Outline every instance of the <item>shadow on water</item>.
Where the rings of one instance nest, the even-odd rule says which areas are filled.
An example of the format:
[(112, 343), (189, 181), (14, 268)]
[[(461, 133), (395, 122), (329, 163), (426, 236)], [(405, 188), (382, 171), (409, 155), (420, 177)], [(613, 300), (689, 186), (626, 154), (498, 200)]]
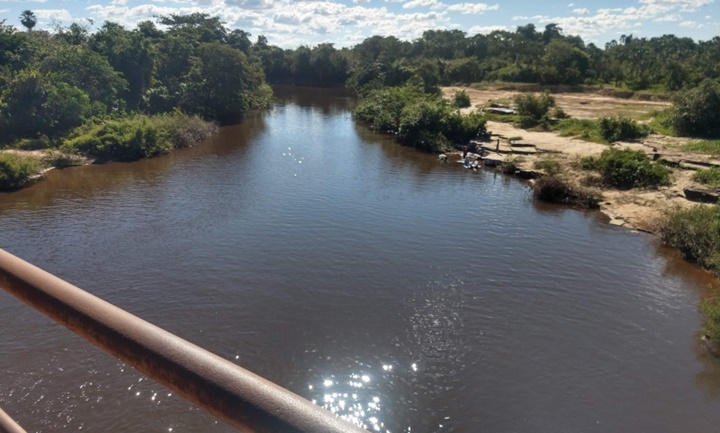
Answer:
[(322, 88), (300, 87), (281, 85), (273, 86), (273, 94), (280, 104), (293, 104), (301, 107), (318, 109), (326, 116), (339, 114), (349, 115), (351, 110), (355, 107), (357, 100), (355, 93), (351, 89), (341, 88)]
[(240, 162), (248, 160), (243, 155), (249, 151), (249, 146), (255, 139), (266, 131), (267, 127), (263, 113), (250, 113), (242, 123), (222, 128), (218, 134), (190, 148), (173, 150), (170, 154), (148, 159), (126, 163), (117, 162), (51, 170), (42, 179), (32, 186), (10, 193), (0, 192), (0, 215), (9, 210), (41, 210), (45, 208), (51, 211), (55, 204), (66, 200), (75, 202), (80, 207), (93, 197), (101, 197), (111, 195), (126, 188), (150, 188), (162, 186), (176, 171), (189, 169), (188, 161), (193, 161), (197, 164), (207, 159), (215, 158), (220, 159), (236, 154), (235, 159)]

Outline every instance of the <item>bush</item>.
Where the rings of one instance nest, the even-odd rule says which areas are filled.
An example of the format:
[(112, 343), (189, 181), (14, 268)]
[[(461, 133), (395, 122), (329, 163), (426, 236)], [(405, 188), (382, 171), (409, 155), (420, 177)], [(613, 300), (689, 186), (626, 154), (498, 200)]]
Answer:
[(584, 208), (598, 208), (602, 198), (600, 194), (592, 190), (576, 186), (556, 176), (546, 176), (537, 180), (533, 187), (533, 197), (539, 200), (547, 202), (567, 204)]
[(705, 324), (703, 330), (703, 332), (709, 336), (712, 341), (717, 342), (720, 340), (720, 297), (716, 296), (702, 302), (700, 308), (705, 317)]
[(706, 184), (711, 186), (720, 187), (720, 167), (710, 167), (712, 168), (698, 170), (693, 176), (694, 180), (700, 183)]
[(389, 132), (396, 132), (400, 141), (405, 144), (429, 152), (444, 151), (452, 143), (466, 144), (470, 140), (486, 130), (484, 118), (478, 113), (462, 115), (447, 102), (438, 96), (431, 96), (410, 88), (386, 88), (370, 92), (360, 103), (354, 111), (355, 116), (369, 123), (376, 129)]
[(618, 116), (619, 117), (604, 117), (599, 120), (599, 132), (602, 138), (609, 142), (612, 142), (624, 140), (634, 140), (646, 137), (651, 133), (651, 129), (646, 125), (641, 125), (631, 119)]
[(614, 148), (603, 151), (599, 158), (589, 157), (581, 159), (581, 168), (588, 170), (597, 170), (602, 174), (604, 184), (618, 188), (627, 189), (635, 187), (654, 187), (670, 184), (670, 170), (666, 167), (652, 162), (644, 152), (627, 149), (618, 149)]
[[(666, 213), (659, 227), (660, 238), (665, 244), (678, 250), (685, 259), (694, 262), (717, 275), (720, 275), (720, 206), (696, 205), (685, 209), (677, 208)], [(706, 320), (703, 332), (716, 342), (720, 339), (720, 298), (716, 295), (702, 302), (700, 308)]]
[(547, 159), (549, 160), (539, 160), (534, 163), (534, 167), (537, 169), (542, 170), (547, 174), (552, 176), (556, 175), (560, 173), (561, 169), (560, 165), (558, 161)]
[(21, 188), (30, 183), (35, 175), (39, 174), (43, 167), (42, 163), (38, 158), (7, 153), (0, 153), (0, 190), (8, 191)]
[(671, 122), (674, 128), (679, 134), (695, 136), (709, 136), (716, 137), (720, 136), (720, 83), (706, 78), (698, 87), (686, 92), (682, 92), (675, 100), (671, 116)]
[(131, 161), (155, 156), (168, 152), (175, 147), (185, 147), (204, 139), (217, 130), (217, 126), (194, 116), (190, 116), (178, 113), (169, 115), (151, 116), (140, 115), (103, 122), (96, 124), (91, 123), (79, 128), (63, 143), (62, 150), (68, 153), (77, 153), (96, 158), (101, 161), (115, 160), (120, 161)]
[(531, 94), (523, 94), (517, 95), (514, 99), (518, 114), (521, 116), (521, 127), (525, 128), (535, 126), (542, 123), (547, 120), (550, 108), (555, 106), (555, 98), (547, 91), (538, 96)]
[(720, 206), (695, 205), (695, 206), (683, 209), (675, 209), (667, 213), (659, 227), (660, 238), (664, 243), (678, 250), (684, 258), (694, 262), (720, 276)]
[(455, 107), (460, 108), (466, 108), (471, 106), (471, 101), (469, 96), (466, 91), (462, 90), (454, 94), (453, 101)]

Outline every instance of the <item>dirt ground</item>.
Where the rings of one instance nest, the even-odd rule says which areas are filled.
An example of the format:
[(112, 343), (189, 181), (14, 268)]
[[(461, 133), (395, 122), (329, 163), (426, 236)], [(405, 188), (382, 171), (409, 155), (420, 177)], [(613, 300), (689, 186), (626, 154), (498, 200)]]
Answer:
[[(695, 204), (686, 199), (684, 191), (687, 187), (700, 186), (692, 180), (694, 169), (675, 168), (672, 173), (673, 185), (656, 189), (635, 189), (627, 191), (604, 189), (602, 193), (604, 200), (601, 204), (601, 211), (607, 215), (611, 224), (652, 232), (665, 211), (676, 206), (689, 206)], [(589, 142), (571, 137), (563, 137), (551, 132), (529, 131), (520, 129), (509, 123), (489, 121), (487, 127), (492, 133), (492, 140), (501, 139), (501, 149), (510, 149), (505, 143), (509, 137), (523, 137), (516, 142), (534, 146), (537, 151), (535, 155), (504, 155), (505, 159), (511, 158), (521, 169), (533, 170), (536, 161), (544, 159), (556, 159), (563, 168), (563, 173), (579, 182), (587, 173), (577, 168), (577, 163), (582, 157), (600, 154), (608, 145)], [(554, 93), (557, 105), (573, 118), (590, 119), (618, 115), (639, 119), (648, 118), (648, 113), (669, 107), (670, 102), (626, 99), (615, 98), (593, 93)], [(650, 155), (657, 153), (660, 157), (686, 167), (691, 166), (696, 169), (701, 166), (684, 162), (720, 165), (720, 161), (715, 161), (711, 156), (677, 151), (676, 146), (688, 140), (654, 134), (639, 142), (620, 142), (615, 145), (644, 151)], [(480, 90), (467, 88), (450, 87), (442, 89), (444, 96), (450, 98), (457, 90), (465, 90), (470, 97), (472, 106), (462, 111), (468, 112), (488, 106), (490, 102), (509, 103), (518, 92), (494, 89)]]

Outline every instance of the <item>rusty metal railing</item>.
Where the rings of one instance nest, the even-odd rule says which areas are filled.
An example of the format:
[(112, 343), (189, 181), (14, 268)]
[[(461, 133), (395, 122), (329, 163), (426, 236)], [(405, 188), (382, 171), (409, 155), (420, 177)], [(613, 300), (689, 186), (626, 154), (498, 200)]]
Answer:
[(17, 424), (9, 415), (0, 408), (0, 433), (28, 433), (24, 429)]
[(22, 300), (114, 356), (221, 419), (247, 433), (366, 433), (368, 432), (342, 419), (295, 394), (261, 377), (137, 317), (0, 249), (0, 287)]

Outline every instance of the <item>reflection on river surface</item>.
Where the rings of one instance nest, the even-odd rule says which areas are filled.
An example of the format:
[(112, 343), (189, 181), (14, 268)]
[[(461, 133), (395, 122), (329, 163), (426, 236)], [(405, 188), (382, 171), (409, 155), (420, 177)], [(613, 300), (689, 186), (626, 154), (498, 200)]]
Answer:
[[(474, 173), (400, 146), (351, 121), (352, 98), (335, 90), (277, 89), (281, 101), (272, 112), (255, 115), (200, 146), (148, 161), (52, 171), (44, 181), (14, 194), (0, 194), (0, 247), (174, 333), (262, 375), (371, 430), (386, 432), (715, 432), (720, 424), (720, 369), (700, 349), (695, 333), (702, 322), (695, 305), (712, 278), (660, 247), (649, 237), (609, 226), (599, 215), (533, 203), (523, 182), (487, 171)], [(166, 432), (228, 432), (232, 430), (5, 294), (0, 294), (0, 405), (31, 431)]]

